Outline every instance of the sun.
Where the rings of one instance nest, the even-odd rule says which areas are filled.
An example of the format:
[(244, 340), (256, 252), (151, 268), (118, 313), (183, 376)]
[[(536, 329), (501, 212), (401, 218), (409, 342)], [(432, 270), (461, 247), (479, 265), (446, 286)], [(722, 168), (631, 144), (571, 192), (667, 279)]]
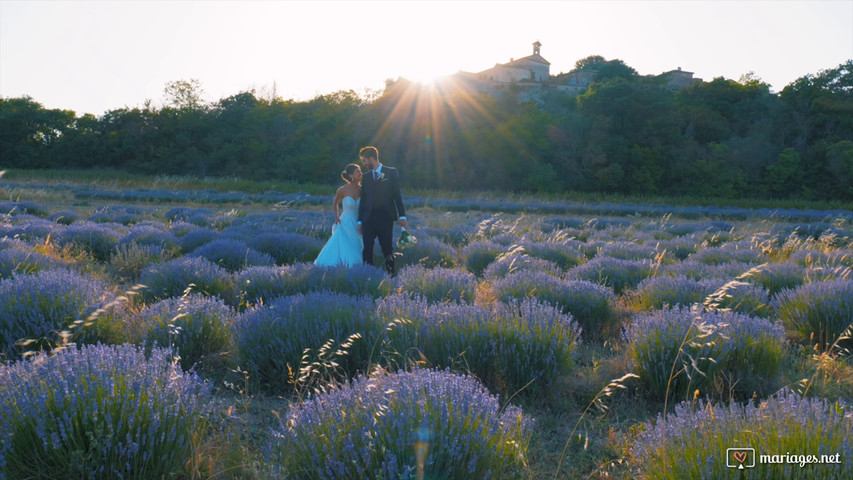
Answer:
[(414, 66), (401, 76), (406, 79), (424, 86), (431, 86), (435, 85), (439, 78), (447, 74), (442, 75), (435, 70), (426, 65), (420, 65), (418, 66)]

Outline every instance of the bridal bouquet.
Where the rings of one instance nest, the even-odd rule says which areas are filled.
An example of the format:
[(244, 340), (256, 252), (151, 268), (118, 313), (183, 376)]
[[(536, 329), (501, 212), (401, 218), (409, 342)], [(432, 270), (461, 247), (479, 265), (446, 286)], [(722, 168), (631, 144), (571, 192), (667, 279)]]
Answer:
[(417, 238), (405, 229), (401, 227), (401, 233), (399, 239), (398, 237), (397, 246), (398, 248), (403, 249), (413, 245), (417, 243)]

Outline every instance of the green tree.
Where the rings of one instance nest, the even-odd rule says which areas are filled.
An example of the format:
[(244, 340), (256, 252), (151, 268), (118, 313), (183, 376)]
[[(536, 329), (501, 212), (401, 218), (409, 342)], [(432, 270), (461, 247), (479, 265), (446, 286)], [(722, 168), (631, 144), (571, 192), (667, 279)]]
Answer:
[(797, 190), (796, 185), (802, 175), (802, 164), (800, 154), (792, 148), (788, 148), (779, 154), (777, 161), (767, 167), (766, 182), (770, 190), (774, 195), (784, 197), (792, 196)]

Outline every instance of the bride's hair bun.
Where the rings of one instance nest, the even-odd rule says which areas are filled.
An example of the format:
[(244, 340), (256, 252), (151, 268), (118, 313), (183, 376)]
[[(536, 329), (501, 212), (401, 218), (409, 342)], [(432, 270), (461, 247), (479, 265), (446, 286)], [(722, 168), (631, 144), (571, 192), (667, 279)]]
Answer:
[(346, 183), (351, 183), (352, 179), (352, 175), (354, 174), (356, 170), (360, 171), (359, 165), (351, 163), (347, 165), (341, 173), (341, 177)]

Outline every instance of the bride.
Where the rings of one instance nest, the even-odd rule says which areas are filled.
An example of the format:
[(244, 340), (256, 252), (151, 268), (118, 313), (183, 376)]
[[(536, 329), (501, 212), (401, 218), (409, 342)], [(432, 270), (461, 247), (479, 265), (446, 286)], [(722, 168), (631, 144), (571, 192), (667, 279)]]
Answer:
[[(346, 183), (338, 189), (333, 202), (333, 210), (335, 217), (335, 224), (332, 229), (332, 234), (314, 262), (317, 266), (331, 266), (343, 264), (349, 266), (362, 265), (363, 240), (357, 229), (357, 222), (362, 174), (360, 167), (356, 164), (348, 164), (340, 175)], [(342, 205), (342, 214), (339, 209), (339, 205)]]

